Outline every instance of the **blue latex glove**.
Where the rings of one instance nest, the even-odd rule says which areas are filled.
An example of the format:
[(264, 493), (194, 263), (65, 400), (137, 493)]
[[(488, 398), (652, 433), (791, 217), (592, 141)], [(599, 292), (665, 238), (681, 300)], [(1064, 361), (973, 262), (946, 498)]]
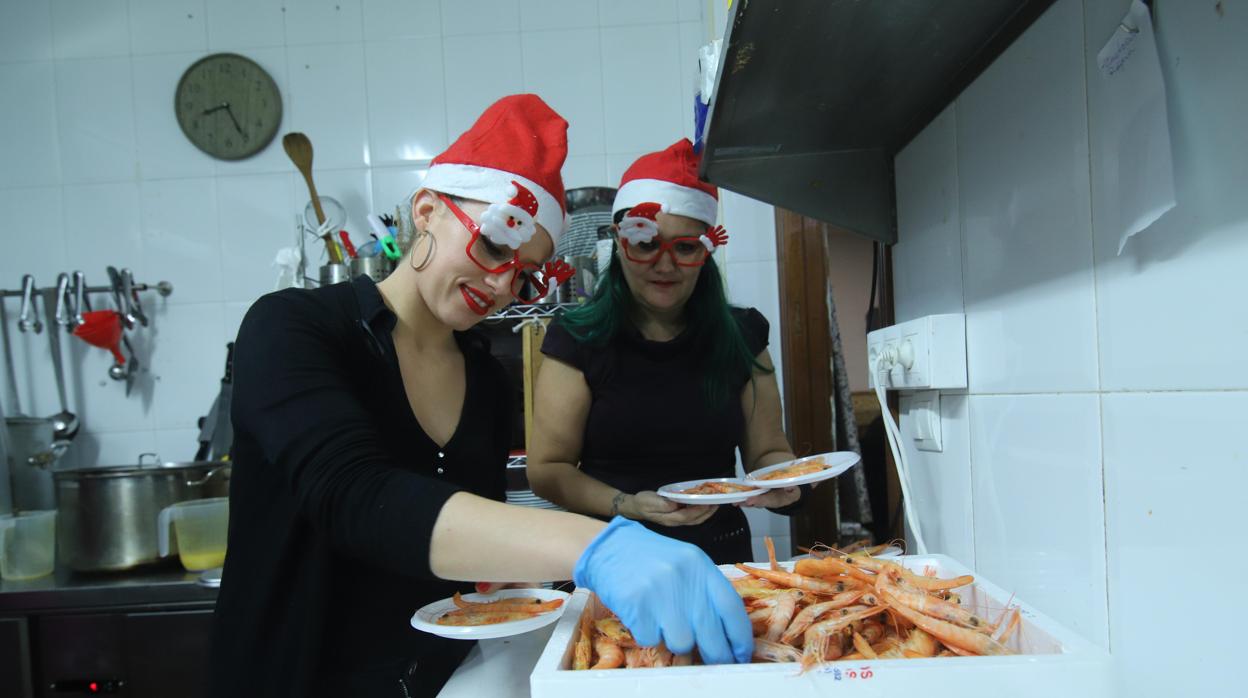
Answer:
[(577, 586), (592, 589), (607, 607), (615, 613), (642, 646), (655, 646), (662, 640), (668, 649), (679, 655), (692, 651), (695, 641), (704, 663), (750, 662), (753, 650), (752, 628), (740, 596), (706, 554), (695, 546), (656, 534), (634, 521), (617, 516), (588, 546), (574, 568), (574, 580)]

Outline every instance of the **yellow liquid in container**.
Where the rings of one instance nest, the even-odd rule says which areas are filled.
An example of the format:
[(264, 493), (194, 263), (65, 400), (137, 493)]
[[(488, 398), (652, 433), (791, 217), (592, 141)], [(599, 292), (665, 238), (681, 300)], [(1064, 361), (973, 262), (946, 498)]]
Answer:
[(225, 547), (221, 548), (179, 552), (179, 558), (185, 569), (192, 571), (201, 571), (223, 566), (226, 554)]

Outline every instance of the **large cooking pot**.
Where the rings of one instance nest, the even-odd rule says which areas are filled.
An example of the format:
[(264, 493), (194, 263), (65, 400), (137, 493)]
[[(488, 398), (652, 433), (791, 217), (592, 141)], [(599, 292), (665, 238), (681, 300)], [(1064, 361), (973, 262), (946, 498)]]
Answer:
[(58, 556), (62, 564), (77, 571), (122, 570), (159, 560), (157, 520), (162, 509), (177, 502), (204, 498), (228, 496), (229, 464), (219, 462), (162, 462), (153, 454), (142, 454), (137, 465), (75, 468), (54, 472), (59, 517), (57, 529)]

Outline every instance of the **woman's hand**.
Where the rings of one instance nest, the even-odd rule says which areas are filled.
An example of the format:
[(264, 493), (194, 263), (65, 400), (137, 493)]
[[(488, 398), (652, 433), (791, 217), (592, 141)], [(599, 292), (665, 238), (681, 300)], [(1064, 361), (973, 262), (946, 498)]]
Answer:
[(643, 520), (666, 526), (681, 526), (701, 524), (714, 514), (718, 506), (703, 505), (691, 506), (682, 505), (662, 497), (653, 491), (643, 491), (635, 494), (623, 496), (617, 513), (630, 519)]
[(801, 497), (801, 491), (799, 487), (786, 487), (767, 490), (764, 494), (754, 496), (738, 504), (737, 506), (767, 508), (780, 508), (796, 502)]

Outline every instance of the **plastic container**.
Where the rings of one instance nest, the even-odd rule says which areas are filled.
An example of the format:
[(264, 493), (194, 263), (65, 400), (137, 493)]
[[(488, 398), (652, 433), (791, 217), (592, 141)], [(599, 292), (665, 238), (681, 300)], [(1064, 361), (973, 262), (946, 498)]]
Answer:
[[(575, 591), (530, 677), (531, 698), (570, 698), (591, 695), (595, 698), (619, 698), (641, 696), (714, 696), (718, 698), (755, 698), (780, 695), (784, 698), (918, 696), (977, 698), (1060, 696), (1070, 698), (1114, 696), (1109, 653), (1041, 614), (977, 575), (974, 585), (961, 591), (966, 605), (1001, 609), (1009, 603), (1020, 607), (1021, 625), (1006, 645), (1020, 654), (1004, 656), (829, 662), (819, 669), (801, 673), (797, 663), (784, 663), (574, 671), (570, 669), (576, 632), (582, 612), (597, 612), (597, 598), (583, 589)], [(945, 555), (899, 557), (895, 560), (916, 572), (930, 566), (940, 578), (974, 573)], [(721, 566), (726, 576), (734, 578), (744, 574), (730, 566)], [(790, 570), (792, 562), (781, 563)]]
[(7, 580), (23, 580), (39, 578), (51, 574), (55, 566), (55, 532), (56, 510), (30, 511), (14, 515), (0, 515), (0, 578)]
[(162, 557), (170, 555), (173, 549), (169, 535), (170, 527), (174, 529), (177, 553), (184, 568), (190, 571), (201, 571), (223, 566), (225, 557), (228, 528), (228, 498), (222, 497), (186, 501), (177, 503), (163, 509), (160, 513), (158, 521), (159, 552)]

